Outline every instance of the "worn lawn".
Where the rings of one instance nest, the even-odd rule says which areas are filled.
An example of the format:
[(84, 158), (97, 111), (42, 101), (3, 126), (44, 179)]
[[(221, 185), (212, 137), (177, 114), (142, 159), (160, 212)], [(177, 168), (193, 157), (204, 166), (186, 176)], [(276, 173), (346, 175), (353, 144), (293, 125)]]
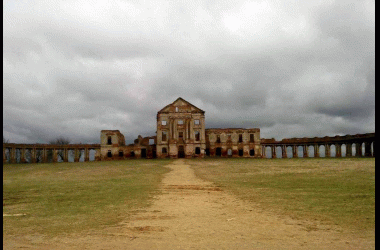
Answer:
[(188, 160), (187, 164), (191, 164), (199, 177), (213, 182), (225, 189), (229, 190), (244, 199), (250, 201), (261, 209), (281, 215), (288, 215), (298, 219), (315, 220), (330, 224), (334, 224), (358, 232), (373, 232), (375, 225), (375, 158), (319, 158), (297, 159), (237, 159), (233, 158), (227, 159), (214, 159)]
[(28, 164), (9, 164), (3, 165), (3, 234), (12, 235), (39, 234), (50, 237), (68, 233), (81, 232), (92, 229), (99, 229), (106, 226), (114, 225), (128, 217), (134, 210), (144, 208), (150, 204), (152, 196), (156, 194), (163, 174), (169, 171), (165, 166), (171, 160), (128, 160), (124, 161), (96, 162), (64, 163)]

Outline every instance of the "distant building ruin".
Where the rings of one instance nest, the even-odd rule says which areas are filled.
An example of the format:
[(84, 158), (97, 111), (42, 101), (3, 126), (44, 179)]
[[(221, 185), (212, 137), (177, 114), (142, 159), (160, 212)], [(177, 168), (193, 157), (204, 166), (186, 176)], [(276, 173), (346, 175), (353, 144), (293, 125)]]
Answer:
[[(271, 158), (320, 157), (320, 151), (327, 157), (331, 157), (331, 151), (334, 147), (335, 157), (342, 157), (342, 150), (344, 146), (345, 157), (375, 157), (375, 133), (328, 137), (298, 138), (284, 139), (278, 142), (274, 138), (270, 139), (260, 138), (260, 128), (205, 128), (205, 112), (180, 97), (172, 103), (158, 111), (156, 119), (156, 135), (147, 137), (138, 136), (133, 144), (125, 145), (125, 136), (118, 130), (101, 130), (100, 135), (100, 144), (72, 144), (64, 145), (3, 143), (3, 163), (46, 162), (55, 162), (59, 161), (68, 162), (71, 154), (74, 162), (85, 161), (100, 161), (142, 158), (185, 158), (224, 157)], [(266, 152), (269, 147), (270, 156)], [(89, 158), (92, 151), (92, 159)]]
[(156, 136), (144, 137), (139, 136), (134, 142), (134, 144), (127, 145), (123, 145), (124, 137), (118, 130), (101, 130), (101, 160), (109, 160), (117, 158), (127, 158), (131, 157), (142, 158), (187, 158), (211, 156), (252, 157), (261, 157), (260, 136), (260, 128), (254, 128), (248, 129), (238, 128), (216, 129), (205, 129), (205, 112), (182, 98), (178, 98), (177, 100), (161, 109), (157, 114), (157, 129)]

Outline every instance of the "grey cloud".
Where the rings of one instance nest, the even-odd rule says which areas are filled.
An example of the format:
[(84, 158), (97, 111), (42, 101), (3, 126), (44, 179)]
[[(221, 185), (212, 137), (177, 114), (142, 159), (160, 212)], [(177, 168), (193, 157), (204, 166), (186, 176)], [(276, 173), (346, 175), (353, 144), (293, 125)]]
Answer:
[(12, 141), (43, 142), (62, 134), (80, 142), (98, 142), (100, 129), (119, 129), (130, 143), (139, 135), (155, 135), (156, 112), (179, 97), (181, 97), (206, 111), (206, 127), (259, 127), (263, 137), (280, 139), (286, 137), (320, 136), (350, 133), (374, 132), (375, 73), (374, 60), (374, 1), (341, 1), (327, 2), (305, 1), (294, 3), (288, 1), (272, 2), (225, 1), (218, 3), (199, 1), (189, 3), (157, 1), (141, 3), (137, 1), (116, 1), (104, 2), (73, 1), (54, 3), (48, 1), (4, 2), (3, 65), (3, 133)]

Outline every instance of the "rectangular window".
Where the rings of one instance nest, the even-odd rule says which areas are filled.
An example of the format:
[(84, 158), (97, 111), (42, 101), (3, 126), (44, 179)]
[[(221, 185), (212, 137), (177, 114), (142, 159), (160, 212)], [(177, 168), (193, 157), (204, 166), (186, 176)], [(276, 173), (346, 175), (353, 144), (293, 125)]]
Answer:
[(183, 120), (178, 120), (178, 124), (181, 125), (183, 125)]
[(200, 120), (196, 119), (195, 121), (194, 119), (194, 124), (197, 125), (198, 125), (200, 124)]
[(161, 123), (161, 125), (165, 125), (163, 126), (167, 125), (167, 124), (166, 120), (162, 120)]
[(123, 157), (123, 151), (119, 151), (119, 157)]
[(217, 135), (217, 139), (216, 142), (219, 143), (220, 143), (220, 135)]
[(154, 143), (154, 139), (149, 139), (149, 145), (153, 145)]
[(250, 134), (250, 142), (254, 142), (254, 134)]
[(183, 139), (183, 132), (181, 130), (179, 133), (179, 139)]
[(239, 135), (239, 142), (243, 142), (242, 137), (244, 135), (240, 134)]
[(195, 140), (198, 141), (200, 140), (200, 135), (199, 131), (195, 131)]
[(162, 141), (167, 141), (167, 132), (162, 132)]
[(108, 140), (107, 143), (108, 145), (112, 145), (112, 140), (111, 136), (108, 136)]

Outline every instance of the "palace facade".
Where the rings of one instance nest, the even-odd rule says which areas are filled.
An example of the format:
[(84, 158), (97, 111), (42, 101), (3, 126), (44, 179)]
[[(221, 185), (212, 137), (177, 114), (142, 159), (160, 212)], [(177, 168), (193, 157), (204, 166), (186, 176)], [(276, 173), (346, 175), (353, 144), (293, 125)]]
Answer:
[(101, 130), (101, 147), (100, 154), (101, 160), (107, 160), (133, 157), (138, 158), (186, 158), (210, 156), (249, 157), (261, 157), (260, 134), (260, 128), (254, 128), (247, 129), (239, 128), (214, 128), (206, 129), (205, 124), (205, 111), (204, 111), (190, 103), (180, 97), (172, 103), (161, 109), (157, 114), (157, 130), (155, 136), (143, 137), (139, 135), (134, 144), (126, 145), (124, 137), (119, 130)]

